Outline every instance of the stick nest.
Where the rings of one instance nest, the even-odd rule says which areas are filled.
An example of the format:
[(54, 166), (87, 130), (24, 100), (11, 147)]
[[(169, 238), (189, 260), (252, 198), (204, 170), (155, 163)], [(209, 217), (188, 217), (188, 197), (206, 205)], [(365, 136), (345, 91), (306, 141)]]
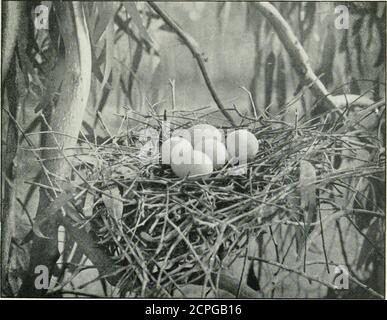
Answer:
[[(307, 160), (314, 168), (317, 179), (310, 186), (316, 190), (316, 212), (321, 203), (329, 200), (334, 209), (335, 201), (329, 198), (329, 192), (348, 178), (380, 176), (384, 171), (384, 159), (379, 158), (377, 145), (383, 145), (382, 141), (375, 143), (378, 137), (361, 128), (355, 139), (350, 133), (354, 128), (354, 122), (345, 117), (323, 117), (317, 121), (298, 121), (290, 124), (277, 119), (272, 120), (243, 118), (242, 127), (249, 129), (260, 142), (260, 149), (254, 160), (248, 163), (246, 175), (230, 175), (227, 168), (217, 171), (209, 178), (196, 181), (176, 178), (169, 167), (160, 163), (158, 156), (150, 156), (143, 152), (145, 141), (141, 140), (140, 130), (151, 128), (161, 130), (161, 117), (148, 115), (134, 127), (124, 130), (125, 134), (110, 139), (102, 144), (83, 143), (82, 153), (76, 156), (75, 167), (95, 192), (84, 192), (79, 199), (83, 206), (84, 225), (93, 235), (98, 246), (111, 257), (120, 270), (120, 280), (117, 285), (123, 295), (128, 292), (134, 296), (170, 296), (184, 285), (191, 283), (205, 283), (214, 290), (219, 286), (209, 275), (217, 274), (228, 268), (246, 249), (249, 238), (257, 236), (269, 226), (280, 223), (288, 223), (305, 227), (305, 211), (300, 190), (300, 160)], [(359, 143), (365, 148), (369, 147), (372, 155), (360, 167), (339, 169), (340, 162), (355, 158)], [(201, 121), (198, 113), (192, 114), (175, 112), (173, 119), (174, 127), (186, 128)]]

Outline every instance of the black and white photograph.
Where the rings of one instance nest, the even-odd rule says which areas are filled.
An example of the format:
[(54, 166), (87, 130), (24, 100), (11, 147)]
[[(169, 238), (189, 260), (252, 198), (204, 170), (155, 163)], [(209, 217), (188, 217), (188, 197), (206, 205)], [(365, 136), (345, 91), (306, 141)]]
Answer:
[[(144, 316), (222, 315), (239, 317), (247, 312), (237, 301), (250, 300), (385, 300), (386, 136), (386, 1), (288, 1), (269, 2), (251, 1), (158, 1), (33, 1), (1, 1), (1, 300), (80, 300), (145, 300)], [(173, 308), (173, 300), (200, 300), (200, 305)], [(150, 302), (162, 299), (171, 304), (160, 308)], [(205, 305), (210, 299), (218, 305)]]

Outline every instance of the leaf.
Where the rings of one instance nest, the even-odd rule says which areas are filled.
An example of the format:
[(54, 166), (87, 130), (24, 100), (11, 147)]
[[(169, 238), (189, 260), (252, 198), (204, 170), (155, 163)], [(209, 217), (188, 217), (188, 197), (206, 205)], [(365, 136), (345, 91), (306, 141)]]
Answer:
[(355, 38), (354, 43), (356, 49), (357, 57), (357, 61), (358, 69), (361, 75), (365, 74), (364, 73), (362, 59), (362, 55), (363, 49), (361, 36), (359, 35), (358, 34)]
[(129, 75), (128, 90), (129, 97), (129, 101), (132, 106), (134, 105), (133, 102), (132, 92), (133, 86), (137, 78), (136, 76), (141, 62), (142, 56), (142, 46), (139, 44), (137, 44), (135, 51), (131, 68), (131, 71)]
[[(353, 204), (353, 209), (355, 210), (360, 209), (364, 209), (368, 210), (372, 212), (377, 210), (377, 207), (375, 206), (374, 199), (377, 199), (377, 195), (376, 195), (374, 187), (371, 183), (367, 183), (364, 187), (360, 188), (363, 190), (357, 190)], [(361, 230), (369, 227), (372, 216), (364, 214), (356, 214), (354, 220), (356, 224)]]
[(344, 30), (343, 36), (340, 43), (338, 51), (341, 53), (344, 52), (346, 52), (347, 48), (348, 31), (346, 30)]
[(127, 12), (130, 16), (131, 17), (133, 22), (136, 26), (137, 27), (142, 38), (143, 38), (153, 45), (154, 41), (153, 40), (150, 36), (146, 28), (144, 27), (140, 13), (139, 13), (135, 2), (124, 2), (123, 4)]
[(71, 199), (75, 197), (75, 186), (71, 186), (69, 189), (62, 193), (52, 202), (50, 204), (44, 211), (45, 212), (38, 214), (40, 215), (36, 217), (32, 227), (32, 231), (36, 234), (35, 235), (41, 238), (44, 238), (49, 239), (44, 235), (43, 235), (40, 229), (43, 224), (49, 219), (53, 217), (57, 212), (59, 210), (67, 204)]
[(375, 23), (375, 21), (373, 17), (370, 17), (368, 21), (368, 38), (366, 46), (369, 49), (373, 41), (373, 37), (374, 33), (373, 31), (373, 27)]
[[(113, 21), (110, 21), (105, 31), (105, 66), (101, 85), (101, 89), (96, 100), (96, 105), (98, 106), (97, 110), (101, 112), (105, 104), (110, 93), (111, 85), (110, 86), (111, 80), (111, 76), (114, 56), (114, 34)], [(106, 86), (109, 81), (109, 87)]]
[[(111, 73), (109, 77), (107, 85), (103, 88), (101, 93), (99, 94), (97, 106), (97, 114), (102, 112), (105, 106), (111, 91), (112, 73)], [(97, 117), (96, 116), (94, 123), (94, 127), (96, 127), (99, 118)]]
[(166, 24), (164, 24), (160, 26), (159, 29), (159, 30), (175, 34), (175, 30), (173, 28)]
[(102, 199), (105, 205), (109, 215), (115, 219), (117, 221), (122, 218), (123, 210), (123, 203), (120, 199), (121, 199), (121, 195), (119, 190), (117, 186), (115, 186), (106, 191), (106, 194), (102, 194)]
[(101, 83), (101, 88), (104, 88), (109, 78), (112, 68), (114, 56), (114, 34), (113, 21), (111, 21), (107, 27), (105, 34), (105, 45), (106, 53), (105, 62), (105, 66), (102, 84)]
[(85, 201), (83, 209), (83, 212), (84, 216), (88, 218), (92, 216), (93, 212), (94, 202), (94, 195), (91, 193), (89, 192), (86, 194)]
[[(305, 5), (305, 15), (308, 20), (307, 21), (307, 25), (305, 28), (305, 30), (312, 30), (313, 28), (314, 23), (316, 20), (315, 14), (316, 12), (316, 3), (312, 2), (307, 2)], [(310, 32), (306, 34), (307, 37), (312, 33)]]
[(77, 166), (85, 164), (85, 163), (91, 165), (95, 167), (98, 165), (98, 158), (93, 155), (81, 154), (77, 154), (79, 155), (74, 155), (74, 159), (72, 161), (75, 167), (76, 166)]
[(29, 202), (32, 197), (38, 186), (36, 183), (39, 183), (41, 179), (42, 175), (42, 170), (39, 170), (38, 174), (34, 177), (33, 182), (35, 182), (35, 183), (31, 185), (31, 186), (28, 190), (24, 201), (24, 205), (27, 206)]
[(379, 50), (379, 53), (377, 58), (373, 66), (374, 67), (376, 68), (382, 65), (385, 61), (385, 47), (382, 46)]
[(349, 85), (350, 89), (350, 92), (354, 94), (359, 95), (361, 94), (361, 89), (359, 85), (359, 83), (355, 77), (351, 77), (350, 86)]
[(267, 57), (265, 63), (265, 107), (269, 106), (271, 102), (273, 85), (273, 78), (275, 66), (275, 56), (273, 52), (271, 51)]
[(286, 68), (284, 60), (281, 53), (280, 52), (278, 57), (277, 76), (277, 85), (276, 87), (278, 91), (278, 106), (282, 107), (283, 106), (285, 105), (286, 101), (287, 91), (286, 72)]
[(94, 2), (88, 2), (84, 7), (85, 13), (85, 17), (89, 32), (90, 39), (94, 39), (95, 28), (96, 24), (97, 14), (96, 10), (97, 6), (98, 3)]
[(367, 231), (366, 236), (363, 241), (363, 244), (360, 251), (358, 261), (356, 267), (359, 271), (363, 266), (367, 269), (368, 264), (372, 262), (372, 259), (369, 259), (375, 254), (375, 250), (378, 250), (378, 243), (382, 243), (379, 238), (382, 238), (381, 231), (379, 224), (379, 219), (375, 218), (370, 225)]
[[(64, 257), (64, 261), (67, 261), (66, 269), (71, 273), (73, 273), (77, 271), (79, 265), (81, 265), (82, 261), (83, 260), (85, 256), (77, 243), (71, 238), (67, 236), (66, 239), (65, 244)], [(90, 230), (90, 225), (86, 223), (85, 229), (88, 233), (87, 226)]]
[(306, 233), (308, 233), (310, 226), (314, 219), (316, 215), (317, 210), (316, 199), (316, 184), (317, 178), (316, 171), (314, 167), (310, 162), (305, 160), (300, 160), (300, 189), (301, 207), (304, 211), (304, 220)]
[[(117, 63), (114, 63), (112, 69), (112, 81), (110, 90), (115, 91), (119, 89), (119, 85), (121, 77), (121, 70), (123, 69), (120, 69)], [(117, 111), (118, 113), (122, 110), (120, 110), (121, 106), (117, 104)]]
[(352, 30), (352, 35), (355, 36), (359, 34), (361, 28), (363, 23), (364, 18), (363, 16), (361, 17), (357, 20), (354, 23)]
[(333, 83), (333, 76), (334, 64), (336, 49), (336, 36), (333, 27), (329, 26), (327, 30), (326, 36), (323, 43), (321, 58), (321, 61), (317, 73), (316, 71), (317, 76), (323, 75), (322, 79), (324, 84), (328, 86)]
[[(152, 100), (150, 101), (160, 101), (160, 99), (162, 95), (162, 88), (160, 88), (160, 83), (162, 83), (164, 78), (165, 72), (165, 68), (166, 68), (164, 63), (158, 63), (156, 68), (152, 75), (152, 77), (150, 85), (151, 88), (159, 88), (156, 90), (152, 90)], [(161, 50), (160, 53), (160, 60), (163, 60), (165, 50)]]
[(95, 28), (93, 34), (93, 44), (96, 44), (98, 42), (102, 35), (106, 30), (109, 24), (113, 19), (116, 12), (116, 5), (111, 3), (105, 2), (98, 2), (97, 6), (98, 12), (98, 17)]
[[(33, 132), (38, 126), (42, 124), (42, 119), (41, 115), (36, 116), (33, 120), (25, 130), (24, 132), (25, 134), (29, 134)], [(22, 134), (20, 144), (25, 138), (25, 136), (23, 135)]]
[(91, 50), (92, 58), (92, 71), (100, 83), (104, 82), (103, 81), (103, 75), (100, 69), (100, 65), (103, 64), (99, 61), (102, 55), (105, 61), (105, 53), (106, 51), (104, 46), (103, 50), (98, 58), (98, 60), (95, 54), (95, 50)]

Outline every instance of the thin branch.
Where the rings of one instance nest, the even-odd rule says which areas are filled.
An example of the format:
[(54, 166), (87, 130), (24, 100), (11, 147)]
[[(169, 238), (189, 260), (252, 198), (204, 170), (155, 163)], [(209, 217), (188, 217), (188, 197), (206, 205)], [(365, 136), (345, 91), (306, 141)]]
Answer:
[(225, 106), (224, 106), (215, 90), (213, 85), (210, 79), (206, 68), (204, 63), (203, 56), (200, 52), (199, 47), (196, 41), (188, 34), (184, 31), (169, 17), (167, 13), (162, 10), (156, 3), (152, 2), (148, 2), (149, 6), (154, 10), (175, 33), (179, 36), (182, 41), (188, 48), (196, 60), (208, 88), (216, 104), (222, 113), (232, 126), (235, 126), (235, 122), (231, 116), (226, 110)]
[[(250, 100), (252, 113), (253, 113), (256, 121), (258, 121), (258, 109), (255, 104), (254, 101), (252, 94), (249, 90), (242, 86), (240, 88), (245, 91), (248, 95)], [(264, 115), (266, 114), (262, 113), (263, 116), (266, 116)]]

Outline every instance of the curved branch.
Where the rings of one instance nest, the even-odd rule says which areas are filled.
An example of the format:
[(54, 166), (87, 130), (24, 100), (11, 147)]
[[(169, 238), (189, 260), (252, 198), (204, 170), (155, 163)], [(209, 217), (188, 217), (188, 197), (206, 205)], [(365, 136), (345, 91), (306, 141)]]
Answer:
[(196, 60), (211, 95), (219, 109), (232, 126), (235, 126), (235, 122), (224, 106), (215, 90), (213, 85), (210, 79), (203, 60), (202, 55), (199, 50), (197, 42), (188, 34), (179, 27), (158, 5), (153, 2), (148, 2), (149, 5), (164, 21), (180, 38), (182, 41), (188, 48)]
[(310, 87), (312, 93), (316, 99), (324, 102), (325, 110), (322, 110), (322, 112), (329, 110), (338, 109), (332, 96), (331, 96), (324, 85), (316, 75), (311, 67), (308, 56), (301, 44), (293, 32), (290, 26), (275, 7), (271, 4), (267, 2), (258, 2), (254, 3), (256, 7), (261, 13), (270, 23), (276, 32), (280, 40), (284, 46), (290, 57), (293, 62), (293, 66), (305, 85)]

